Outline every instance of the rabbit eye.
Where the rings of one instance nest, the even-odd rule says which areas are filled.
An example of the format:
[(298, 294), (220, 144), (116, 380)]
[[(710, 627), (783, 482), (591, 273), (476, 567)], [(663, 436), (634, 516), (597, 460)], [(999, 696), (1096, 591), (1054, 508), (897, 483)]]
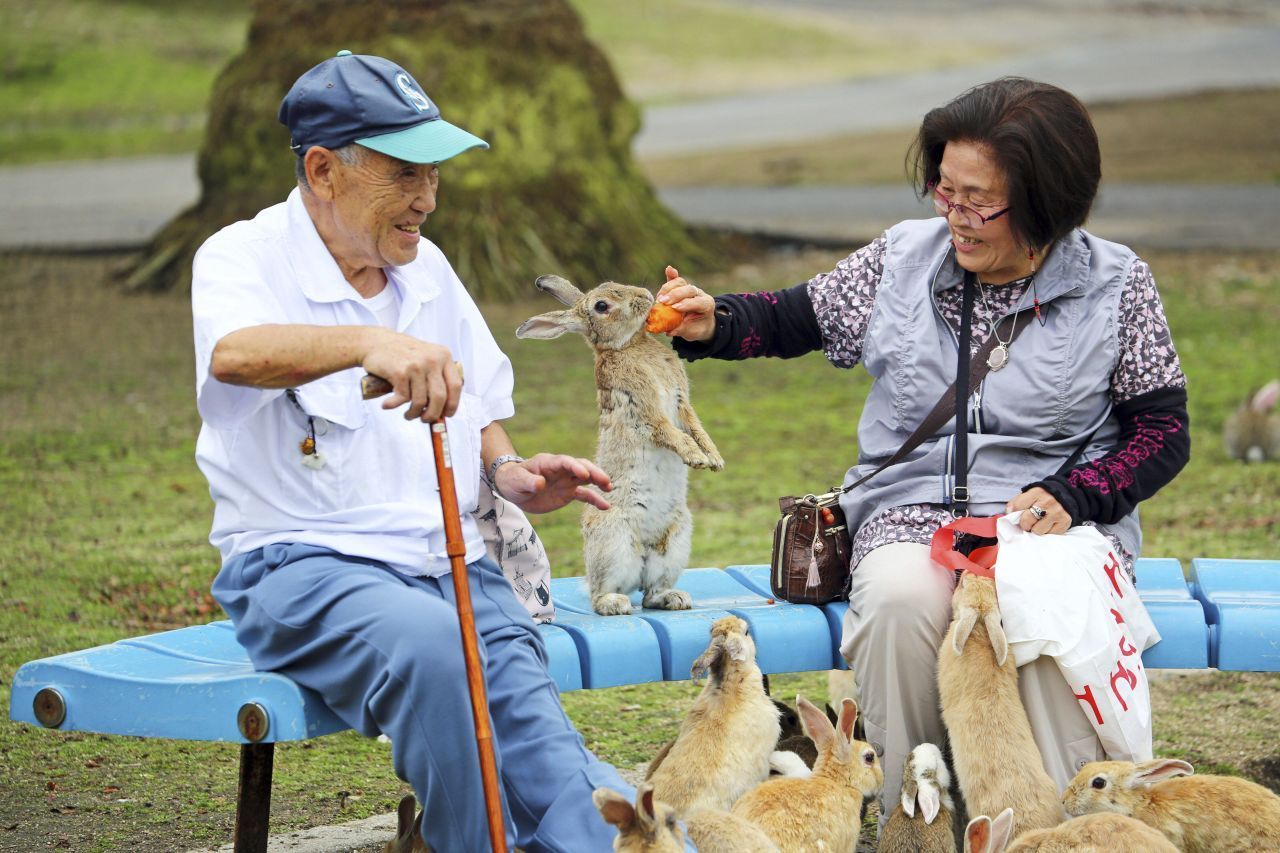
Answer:
[(609, 306), (607, 302), (603, 300), (599, 300), (594, 304), (593, 308), (596, 313), (602, 314), (607, 313)]
[(1091, 781), (1092, 788), (1100, 790), (1105, 789), (1107, 785), (1106, 778), (1099, 776), (1093, 778)]
[(864, 763), (868, 766), (874, 765), (876, 760), (876, 754), (874, 750), (868, 749), (862, 755)]

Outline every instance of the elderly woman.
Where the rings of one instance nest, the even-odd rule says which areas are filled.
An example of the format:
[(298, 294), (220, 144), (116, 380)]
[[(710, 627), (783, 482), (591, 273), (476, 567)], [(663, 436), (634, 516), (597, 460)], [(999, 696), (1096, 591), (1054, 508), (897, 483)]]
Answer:
[[(850, 485), (897, 451), (955, 379), (965, 325), (973, 354), (990, 335), (998, 335), (990, 371), (966, 406), (968, 459), (958, 459), (951, 427), (931, 436), (904, 460), (841, 498), (852, 535), (852, 582), (841, 650), (859, 677), (866, 734), (883, 757), (885, 798), (893, 803), (905, 757), (916, 744), (943, 741), (935, 674), (937, 650), (948, 625), (954, 576), (931, 563), (928, 545), (934, 532), (962, 509), (981, 516), (1022, 509), (1021, 526), (1038, 534), (1059, 534), (1078, 524), (1094, 524), (1116, 547), (1130, 573), (1142, 542), (1136, 506), (1173, 478), (1189, 459), (1185, 383), (1150, 269), (1132, 250), (1082, 230), (1101, 179), (1096, 132), (1082, 103), (1061, 88), (1008, 77), (975, 88), (925, 115), (912, 151), (918, 192), (929, 195), (940, 218), (901, 222), (808, 283), (773, 293), (711, 297), (680, 277), (665, 284), (658, 298), (685, 314), (673, 342), (683, 358), (794, 357), (818, 349), (838, 368), (863, 364), (874, 380), (858, 426), (859, 458), (844, 480)], [(1091, 726), (1051, 658), (1043, 658), (1020, 669), (1020, 688), (1046, 768), (1061, 789), (1083, 763), (1105, 757)], [(954, 491), (957, 467), (967, 463), (967, 493)], [(1021, 309), (1014, 326), (996, 330), (1002, 318)]]

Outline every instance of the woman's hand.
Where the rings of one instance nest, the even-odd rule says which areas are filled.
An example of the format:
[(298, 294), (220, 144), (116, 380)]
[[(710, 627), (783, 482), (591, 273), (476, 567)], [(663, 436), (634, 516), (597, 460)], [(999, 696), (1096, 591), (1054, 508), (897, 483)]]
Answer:
[(713, 298), (697, 287), (682, 278), (674, 267), (668, 266), (665, 271), (667, 280), (658, 292), (657, 301), (669, 305), (683, 315), (683, 320), (679, 326), (665, 334), (669, 336), (677, 336), (689, 341), (700, 342), (710, 341), (715, 334), (714, 302)]
[[(1063, 534), (1071, 527), (1071, 516), (1051, 493), (1040, 487), (1034, 487), (1018, 495), (1006, 504), (1006, 512), (1023, 511), (1018, 523), (1022, 529), (1038, 534)], [(1033, 508), (1037, 508), (1044, 513), (1038, 518)]]

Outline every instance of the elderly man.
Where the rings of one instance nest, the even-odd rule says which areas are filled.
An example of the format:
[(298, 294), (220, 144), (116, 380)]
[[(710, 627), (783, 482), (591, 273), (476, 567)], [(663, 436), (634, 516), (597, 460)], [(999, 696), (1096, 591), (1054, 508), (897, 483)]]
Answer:
[[(436, 205), (439, 163), (486, 142), (442, 120), (438, 109), (406, 71), (385, 59), (342, 52), (305, 73), (287, 93), (279, 110), (297, 156), (297, 187), (285, 201), (212, 236), (195, 256), (192, 294), (201, 431), (196, 454), (216, 505), (211, 536), (224, 561), (212, 588), (257, 668), (281, 672), (317, 692), (342, 719), (367, 736), (390, 735), (396, 773), (411, 783), (424, 807), (423, 834), (433, 850), (474, 852), (488, 848), (484, 800), (427, 421), (446, 418), (508, 828), (508, 842), (530, 851), (609, 849), (615, 831), (597, 816), (590, 793), (602, 785), (630, 791), (614, 770), (591, 755), (562, 711), (539, 635), (498, 567), (488, 557), (472, 516), (483, 468), (502, 495), (527, 511), (546, 512), (578, 500), (607, 509), (608, 476), (588, 460), (547, 454), (521, 459), (498, 421), (513, 415), (511, 367), (444, 255), (419, 232)], [(395, 389), (381, 405), (362, 400), (359, 382), (365, 372), (386, 378)]]

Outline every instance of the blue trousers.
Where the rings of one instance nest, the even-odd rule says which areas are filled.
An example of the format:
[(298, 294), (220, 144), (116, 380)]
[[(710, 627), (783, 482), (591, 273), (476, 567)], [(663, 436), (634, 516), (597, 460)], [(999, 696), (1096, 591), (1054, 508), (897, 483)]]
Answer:
[[(366, 736), (389, 735), (396, 774), (411, 784), (424, 810), (422, 833), (433, 851), (471, 853), (490, 849), (483, 791), (451, 577), (413, 579), (382, 564), (307, 545), (277, 544), (227, 560), (213, 584), (212, 593), (234, 621), (237, 637), (258, 669), (280, 672), (318, 693), (340, 718)], [(595, 787), (610, 787), (633, 799), (634, 791), (613, 769), (590, 753), (562, 709), (556, 687), (546, 671), (546, 646), (497, 565), (485, 558), (467, 567), (484, 673), (510, 849), (514, 844), (527, 851), (611, 851), (616, 830), (602, 819), (590, 799)]]

